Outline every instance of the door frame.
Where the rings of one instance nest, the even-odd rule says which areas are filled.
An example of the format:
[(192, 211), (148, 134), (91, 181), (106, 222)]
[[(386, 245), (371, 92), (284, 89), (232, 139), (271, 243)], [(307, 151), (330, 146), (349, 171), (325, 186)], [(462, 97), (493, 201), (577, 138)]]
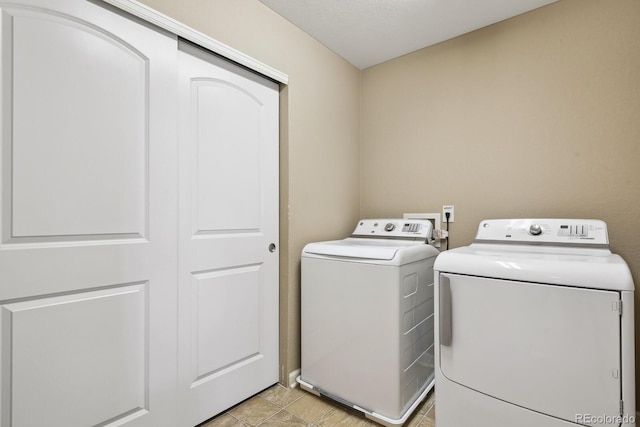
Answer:
[(256, 60), (241, 52), (187, 26), (147, 6), (132, 0), (101, 0), (143, 20), (152, 24), (223, 57), (265, 76), (281, 84), (288, 84), (288, 76), (284, 73), (261, 62)]

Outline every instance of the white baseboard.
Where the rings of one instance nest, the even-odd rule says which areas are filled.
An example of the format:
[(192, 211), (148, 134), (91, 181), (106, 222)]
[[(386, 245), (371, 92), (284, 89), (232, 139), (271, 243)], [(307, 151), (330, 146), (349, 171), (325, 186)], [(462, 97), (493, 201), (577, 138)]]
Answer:
[(297, 370), (290, 372), (289, 375), (288, 383), (290, 388), (294, 388), (298, 386), (298, 384), (296, 380), (296, 378), (300, 375), (301, 371), (302, 370), (298, 369)]

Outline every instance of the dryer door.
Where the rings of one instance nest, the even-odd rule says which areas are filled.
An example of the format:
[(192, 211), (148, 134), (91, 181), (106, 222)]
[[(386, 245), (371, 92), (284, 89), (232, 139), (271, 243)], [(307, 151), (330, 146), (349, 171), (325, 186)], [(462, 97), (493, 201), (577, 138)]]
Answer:
[(617, 308), (620, 299), (617, 292), (510, 281), (441, 273), (439, 314), (441, 327), (440, 354), (440, 369), (447, 378), (464, 386), (516, 405), (573, 422), (589, 424), (586, 415), (599, 416), (598, 425), (618, 425), (620, 410), (620, 315)]

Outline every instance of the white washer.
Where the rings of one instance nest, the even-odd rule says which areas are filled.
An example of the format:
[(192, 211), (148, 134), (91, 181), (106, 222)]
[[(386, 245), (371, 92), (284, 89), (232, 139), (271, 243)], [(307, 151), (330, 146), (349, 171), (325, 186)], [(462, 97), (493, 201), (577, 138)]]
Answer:
[(597, 220), (539, 219), (488, 220), (481, 223), (475, 240), (471, 245), (442, 253), (435, 262), (436, 340), (436, 423), (438, 427), (476, 426), (563, 427), (582, 425), (635, 426), (634, 297), (634, 286), (629, 269), (621, 257), (610, 252), (606, 224)]
[(433, 363), (433, 263), (439, 251), (425, 242), (432, 237), (432, 224), (427, 220), (389, 219), (367, 219), (359, 222), (351, 237), (341, 240), (307, 244), (302, 253), (301, 328), (301, 374), (298, 381), (305, 390), (334, 399), (363, 412), (367, 417), (385, 425), (398, 425), (404, 422), (432, 388), (434, 380)]

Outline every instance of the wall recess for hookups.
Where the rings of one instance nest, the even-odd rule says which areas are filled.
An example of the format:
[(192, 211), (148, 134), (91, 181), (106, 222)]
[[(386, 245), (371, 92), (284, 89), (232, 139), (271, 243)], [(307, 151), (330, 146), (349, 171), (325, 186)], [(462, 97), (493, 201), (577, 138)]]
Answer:
[[(436, 235), (440, 234), (441, 226), (441, 213), (403, 213), (403, 219), (415, 219), (428, 220), (432, 222), (434, 231), (437, 230)], [(431, 235), (429, 243), (433, 244), (434, 246), (439, 248), (441, 244), (441, 239), (435, 239)]]

